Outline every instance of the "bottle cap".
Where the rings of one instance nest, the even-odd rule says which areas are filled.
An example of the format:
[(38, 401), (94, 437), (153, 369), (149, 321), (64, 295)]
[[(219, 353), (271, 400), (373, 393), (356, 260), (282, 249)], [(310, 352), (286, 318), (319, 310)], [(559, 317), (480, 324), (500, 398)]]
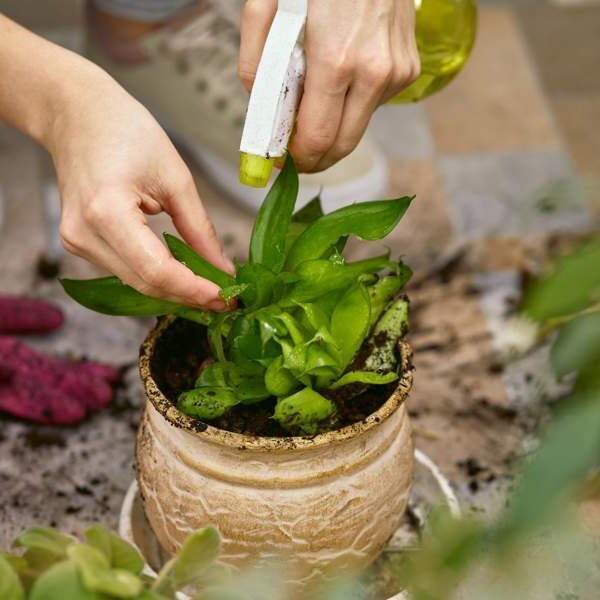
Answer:
[(239, 179), (242, 184), (253, 187), (261, 188), (266, 186), (270, 178), (275, 158), (268, 158), (258, 155), (240, 152), (239, 175)]

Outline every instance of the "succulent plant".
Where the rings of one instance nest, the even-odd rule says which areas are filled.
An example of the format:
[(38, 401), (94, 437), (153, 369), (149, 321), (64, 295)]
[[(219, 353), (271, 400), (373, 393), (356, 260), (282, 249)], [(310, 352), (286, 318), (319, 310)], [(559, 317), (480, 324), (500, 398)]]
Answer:
[(203, 587), (206, 581), (205, 576), (217, 557), (220, 549), (220, 538), (215, 528), (208, 526), (189, 535), (178, 554), (166, 563), (155, 578), (143, 573), (145, 562), (136, 548), (115, 534), (99, 525), (93, 525), (84, 531), (84, 542), (53, 529), (35, 527), (27, 530), (15, 539), (13, 546), (25, 551), (21, 554), (0, 553), (0, 599), (7, 600), (99, 600), (125, 599), (148, 600), (173, 600), (177, 591), (187, 587), (198, 588)]
[(217, 419), (239, 404), (251, 404), (277, 398), (273, 416), (287, 431), (309, 435), (335, 426), (336, 405), (333, 398), (341, 399), (363, 392), (368, 386), (388, 384), (398, 378), (395, 345), (407, 329), (408, 309), (406, 298), (395, 299), (412, 272), (403, 262), (390, 259), (389, 253), (354, 262), (347, 262), (342, 253), (348, 237), (352, 235), (365, 240), (380, 240), (391, 232), (408, 208), (412, 197), (357, 203), (324, 215), (318, 197), (294, 214), (299, 178), (290, 156), (260, 208), (252, 231), (248, 263), (238, 265), (235, 278), (215, 268), (180, 239), (165, 233), (165, 240), (173, 256), (198, 275), (219, 284), (222, 298), (237, 305), (225, 314), (196, 309), (146, 297), (113, 277), (85, 281), (61, 280), (65, 290), (75, 300), (93, 310), (114, 315), (174, 315), (205, 324), (214, 361), (199, 373), (194, 389), (181, 393), (177, 405), (182, 412), (206, 422)]

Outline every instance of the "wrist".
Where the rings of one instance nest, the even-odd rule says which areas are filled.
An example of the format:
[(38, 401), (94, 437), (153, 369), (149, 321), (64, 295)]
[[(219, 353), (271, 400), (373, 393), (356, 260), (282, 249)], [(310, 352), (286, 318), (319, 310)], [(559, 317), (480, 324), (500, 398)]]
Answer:
[(37, 131), (29, 133), (32, 137), (48, 150), (52, 155), (65, 136), (70, 134), (74, 125), (82, 132), (85, 128), (85, 123), (89, 115), (93, 114), (97, 103), (110, 96), (110, 91), (118, 86), (110, 76), (99, 67), (78, 55), (73, 54), (65, 59), (55, 71), (46, 102), (45, 118), (40, 122)]

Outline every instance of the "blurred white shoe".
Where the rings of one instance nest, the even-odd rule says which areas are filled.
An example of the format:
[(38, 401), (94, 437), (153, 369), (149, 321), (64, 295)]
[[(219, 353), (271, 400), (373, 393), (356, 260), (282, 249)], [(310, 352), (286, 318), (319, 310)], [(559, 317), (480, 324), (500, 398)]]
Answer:
[[(248, 97), (237, 76), (237, 58), (239, 47), (238, 17), (227, 3), (204, 3), (160, 29), (126, 45), (120, 42), (117, 49), (91, 25), (89, 29), (86, 52), (89, 58), (103, 68), (152, 111), (174, 140), (188, 151), (211, 180), (230, 198), (256, 212), (264, 197), (265, 190), (250, 188), (238, 183), (239, 146)], [(384, 196), (388, 181), (386, 160), (374, 144), (366, 137), (351, 155), (323, 173), (301, 176), (299, 207), (323, 190), (321, 196), (326, 211), (354, 202), (377, 199)]]

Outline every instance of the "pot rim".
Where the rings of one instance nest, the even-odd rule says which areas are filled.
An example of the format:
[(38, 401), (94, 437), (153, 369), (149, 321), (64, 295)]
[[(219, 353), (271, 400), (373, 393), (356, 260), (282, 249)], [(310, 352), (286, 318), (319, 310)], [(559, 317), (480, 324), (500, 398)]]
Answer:
[(209, 442), (233, 448), (266, 451), (311, 449), (354, 438), (380, 425), (404, 405), (412, 387), (413, 375), (410, 346), (403, 339), (399, 343), (399, 347), (402, 365), (402, 372), (394, 391), (380, 408), (361, 421), (339, 429), (311, 436), (265, 437), (249, 435), (227, 431), (199, 421), (183, 413), (162, 393), (152, 375), (151, 366), (151, 359), (157, 342), (166, 329), (175, 321), (176, 317), (171, 315), (159, 320), (149, 333), (140, 348), (139, 369), (147, 398), (156, 410), (172, 425)]

